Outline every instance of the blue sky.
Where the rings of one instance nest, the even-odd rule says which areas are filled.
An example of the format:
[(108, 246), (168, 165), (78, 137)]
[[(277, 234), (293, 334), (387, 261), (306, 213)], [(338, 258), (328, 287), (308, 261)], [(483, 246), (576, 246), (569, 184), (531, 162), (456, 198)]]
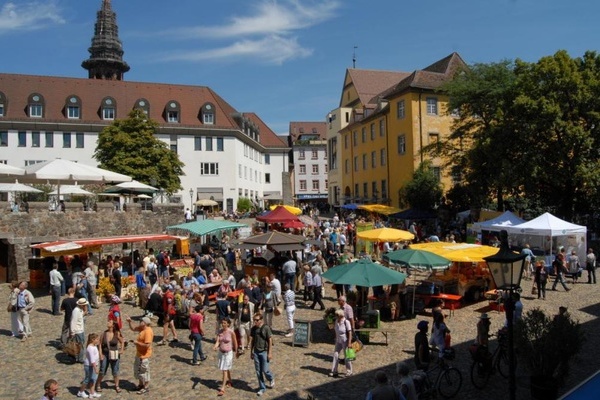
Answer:
[[(469, 64), (519, 58), (529, 62), (565, 49), (573, 56), (580, 56), (587, 50), (600, 50), (600, 34), (597, 18), (600, 13), (600, 2), (589, 0), (560, 1), (556, 0), (372, 0), (368, 2), (353, 0), (112, 0), (125, 53), (124, 58), (132, 68), (125, 76), (125, 80), (209, 86), (240, 111), (257, 113), (276, 133), (286, 134), (290, 121), (323, 121), (328, 111), (338, 106), (346, 68), (352, 67), (353, 50), (356, 45), (356, 68), (401, 71), (421, 69), (455, 51)], [(2, 44), (0, 72), (87, 78), (87, 72), (79, 65), (87, 58), (97, 12), (102, 0), (0, 0), (0, 40)]]

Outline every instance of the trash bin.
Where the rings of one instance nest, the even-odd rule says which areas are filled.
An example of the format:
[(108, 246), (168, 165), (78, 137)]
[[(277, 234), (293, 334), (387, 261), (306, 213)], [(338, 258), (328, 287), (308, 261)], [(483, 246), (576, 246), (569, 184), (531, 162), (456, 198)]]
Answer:
[(367, 314), (366, 323), (366, 325), (367, 323), (369, 328), (375, 328), (379, 329), (380, 327), (380, 311), (378, 310), (371, 310), (366, 313)]

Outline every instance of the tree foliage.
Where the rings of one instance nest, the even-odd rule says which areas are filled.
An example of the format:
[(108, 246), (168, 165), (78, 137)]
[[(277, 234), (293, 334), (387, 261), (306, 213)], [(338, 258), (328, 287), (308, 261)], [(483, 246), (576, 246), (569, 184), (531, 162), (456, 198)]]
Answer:
[(427, 209), (433, 209), (435, 205), (440, 203), (443, 191), (442, 185), (431, 167), (431, 162), (427, 161), (421, 163), (413, 175), (413, 179), (400, 189), (400, 200), (412, 208)]
[(253, 207), (253, 205), (250, 199), (246, 197), (240, 197), (237, 202), (237, 211), (242, 212), (246, 212), (250, 211)]
[(126, 119), (114, 121), (111, 125), (103, 129), (98, 138), (98, 143), (93, 157), (100, 163), (100, 167), (130, 176), (134, 179), (144, 183), (164, 189), (166, 193), (171, 194), (181, 189), (179, 176), (183, 175), (183, 165), (176, 152), (170, 150), (167, 144), (158, 139), (155, 135), (158, 129), (158, 124), (149, 118), (140, 110), (132, 110)]
[(450, 97), (449, 109), (459, 109), (459, 115), (452, 126), (452, 133), (437, 146), (424, 149), (429, 153), (443, 156), (447, 161), (447, 166), (462, 174), (461, 191), (466, 191), (476, 207), (495, 203), (500, 211), (505, 209), (505, 203), (526, 209), (541, 209), (550, 210), (568, 219), (576, 213), (585, 213), (597, 206), (600, 178), (599, 148), (600, 140), (600, 57), (594, 52), (587, 52), (582, 58), (571, 58), (564, 50), (533, 63), (520, 60), (486, 64), (475, 64), (468, 70), (462, 72), (442, 88)]

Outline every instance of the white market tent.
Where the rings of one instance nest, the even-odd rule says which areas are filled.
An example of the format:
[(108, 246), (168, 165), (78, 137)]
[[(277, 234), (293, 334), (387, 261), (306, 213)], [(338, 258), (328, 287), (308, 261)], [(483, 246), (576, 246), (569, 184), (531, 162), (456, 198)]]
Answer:
[(522, 219), (510, 211), (506, 211), (501, 215), (489, 220), (474, 223), (472, 229), (475, 231), (480, 232), (484, 230), (498, 232), (507, 229), (507, 227), (521, 224), (527, 221)]
[(534, 219), (517, 225), (505, 227), (509, 235), (509, 240), (513, 246), (523, 247), (527, 242), (536, 254), (543, 252), (547, 266), (552, 260), (552, 255), (561, 247), (565, 247), (568, 255), (572, 250), (576, 250), (580, 260), (585, 260), (587, 249), (586, 239), (587, 237), (587, 230), (586, 226), (577, 225), (560, 219), (549, 213), (545, 213)]

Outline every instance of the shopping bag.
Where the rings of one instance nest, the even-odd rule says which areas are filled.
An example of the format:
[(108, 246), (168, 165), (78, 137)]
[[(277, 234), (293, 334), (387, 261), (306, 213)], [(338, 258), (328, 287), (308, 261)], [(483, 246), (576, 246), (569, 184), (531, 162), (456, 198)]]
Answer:
[(70, 338), (67, 342), (63, 348), (63, 351), (70, 356), (74, 357), (78, 357), (78, 354), (79, 356), (81, 350), (82, 344), (77, 342), (72, 338)]
[(360, 339), (355, 335), (352, 341), (351, 347), (355, 352), (356, 353), (360, 352), (364, 346), (364, 345)]
[(352, 348), (346, 348), (345, 353), (345, 360), (350, 361), (352, 361), (356, 359), (356, 354), (354, 349)]

